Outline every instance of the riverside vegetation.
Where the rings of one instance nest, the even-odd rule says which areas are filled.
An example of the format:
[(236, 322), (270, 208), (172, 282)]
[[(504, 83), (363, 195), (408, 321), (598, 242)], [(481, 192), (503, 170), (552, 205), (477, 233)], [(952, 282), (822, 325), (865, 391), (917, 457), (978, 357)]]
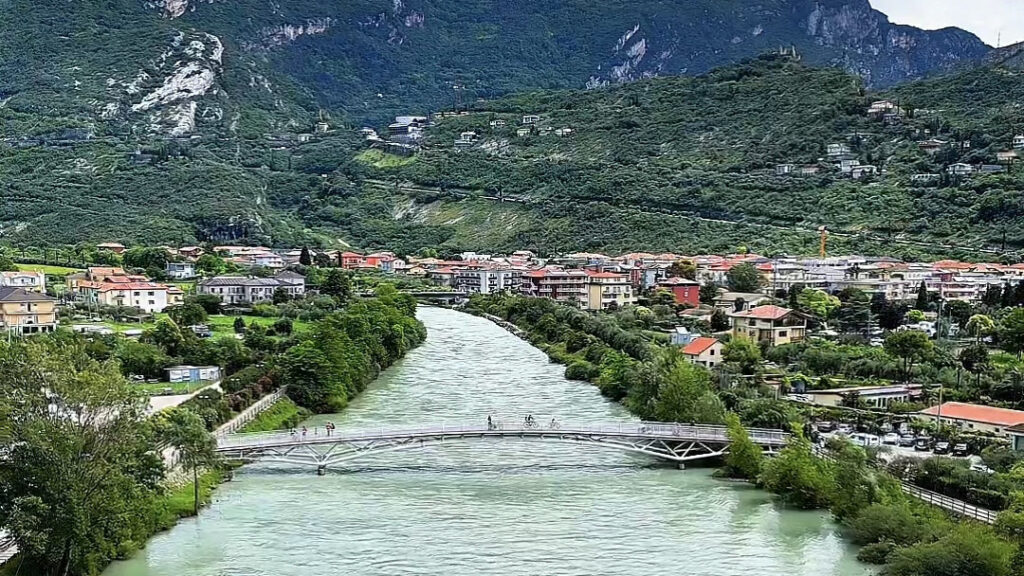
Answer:
[[(827, 459), (816, 454), (803, 429), (808, 416), (788, 402), (776, 400), (773, 392), (753, 382), (724, 390), (714, 385), (711, 373), (684, 360), (675, 350), (658, 344), (659, 338), (644, 331), (635, 317), (654, 313), (645, 309), (593, 315), (548, 300), (511, 296), (475, 296), (467, 306), (470, 312), (491, 314), (515, 324), (554, 361), (566, 364), (566, 377), (593, 382), (605, 395), (624, 404), (631, 412), (644, 419), (719, 424), (726, 424), (733, 444), (718, 474), (748, 480), (779, 496), (781, 504), (806, 509), (829, 509), (840, 523), (844, 534), (861, 547), (859, 559), (884, 566), (884, 573), (893, 576), (1012, 576), (1024, 569), (1024, 466), (1016, 465), (1005, 480), (1014, 480), (1009, 507), (1001, 514), (995, 527), (954, 520), (938, 509), (904, 495), (898, 480), (875, 461), (876, 454), (839, 439), (826, 444)], [(767, 460), (749, 438), (745, 426), (791, 429), (792, 437), (778, 456)], [(755, 351), (734, 339), (725, 350), (725, 360), (736, 369)], [(925, 468), (943, 468), (942, 459), (933, 459)]]
[[(265, 394), (287, 383), (290, 399), (253, 427), (288, 424), (300, 410), (322, 411), (340, 409), (383, 369), (425, 339), (425, 328), (415, 317), (415, 300), (381, 284), (374, 298), (354, 299), (347, 293), (325, 296), (334, 303), (301, 334), (268, 335), (266, 330), (249, 327), (242, 342), (232, 338), (202, 341), (167, 317), (159, 321), (136, 341), (64, 332), (0, 344), (0, 443), (5, 464), (0, 469), (0, 524), (8, 530), (22, 553), (8, 565), (17, 573), (61, 576), (98, 574), (112, 559), (125, 558), (141, 547), (152, 534), (170, 527), (180, 517), (194, 514), (221, 476), (211, 453), (213, 440), (208, 433)], [(232, 374), (223, 380), (224, 395), (210, 390), (179, 406), (149, 418), (147, 396), (124, 376), (138, 364), (151, 361), (153, 356), (200, 363), (217, 363)], [(170, 445), (178, 449), (185, 469), (193, 474), (193, 485), (170, 486), (161, 451)]]

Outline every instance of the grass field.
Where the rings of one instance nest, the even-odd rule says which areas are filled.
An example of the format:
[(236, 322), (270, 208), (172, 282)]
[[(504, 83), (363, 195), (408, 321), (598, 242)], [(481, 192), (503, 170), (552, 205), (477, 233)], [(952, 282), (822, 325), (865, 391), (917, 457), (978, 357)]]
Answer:
[(272, 431), (293, 428), (311, 415), (310, 411), (295, 404), (288, 398), (282, 398), (271, 407), (258, 415), (255, 419), (246, 424), (239, 432), (243, 433)]
[(168, 382), (144, 383), (140, 383), (133, 384), (136, 388), (142, 390), (149, 395), (163, 395), (166, 388), (170, 388), (173, 395), (187, 394), (209, 385), (211, 382), (180, 382), (172, 383)]
[[(254, 322), (262, 326), (270, 326), (279, 319), (274, 318), (246, 315), (238, 316), (214, 315), (209, 316), (205, 324), (209, 326), (215, 337), (234, 334), (234, 325), (235, 319), (241, 317), (247, 326)], [(117, 332), (122, 333), (127, 330), (141, 329), (145, 330), (153, 327), (157, 320), (168, 316), (164, 313), (155, 314), (153, 322), (139, 323), (128, 323), (109, 321), (102, 322), (102, 324), (109, 326)], [(293, 331), (298, 332), (308, 329), (310, 323), (296, 320), (293, 323)]]
[(60, 266), (37, 264), (16, 264), (18, 269), (24, 271), (31, 271), (42, 272), (47, 275), (60, 276), (81, 272), (84, 270)]

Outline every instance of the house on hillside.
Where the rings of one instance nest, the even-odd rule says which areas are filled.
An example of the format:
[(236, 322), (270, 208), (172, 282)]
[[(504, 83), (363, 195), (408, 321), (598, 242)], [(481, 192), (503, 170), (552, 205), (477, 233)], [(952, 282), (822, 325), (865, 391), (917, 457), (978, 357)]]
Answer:
[(540, 115), (522, 115), (522, 125), (534, 125), (538, 123), (540, 119)]
[(8, 271), (0, 272), (0, 287), (13, 287), (22, 288), (31, 291), (45, 293), (45, 275), (43, 272), (23, 270), (24, 271)]
[(878, 172), (877, 167), (872, 165), (858, 165), (852, 167), (850, 172), (853, 179), (857, 180), (876, 175)]
[(100, 250), (107, 250), (112, 252), (116, 254), (121, 254), (125, 252), (126, 248), (123, 244), (111, 242), (106, 243), (101, 243), (96, 245), (96, 248)]
[(699, 294), (700, 288), (700, 284), (695, 281), (683, 278), (674, 277), (663, 280), (657, 283), (657, 287), (668, 291), (672, 293), (676, 304), (684, 304), (697, 308), (700, 304)]
[(827, 144), (826, 151), (827, 155), (830, 160), (839, 160), (851, 154), (851, 151), (848, 145), (844, 143)]
[(54, 331), (57, 325), (56, 310), (56, 299), (41, 293), (28, 291), (18, 287), (0, 287), (0, 329), (8, 334), (21, 335)]
[(1013, 138), (1012, 144), (1014, 149), (1024, 149), (1024, 135), (1018, 135)]
[(1008, 151), (1000, 151), (996, 153), (997, 161), (1003, 163), (1015, 163), (1018, 159), (1018, 155), (1015, 149)]
[(917, 143), (919, 149), (930, 155), (934, 155), (945, 146), (949, 144), (947, 141), (934, 138), (926, 139)]
[(714, 338), (706, 337), (701, 337), (694, 340), (683, 348), (681, 352), (686, 359), (691, 363), (709, 368), (713, 368), (721, 363), (724, 346), (720, 341)]
[(779, 176), (784, 176), (793, 173), (796, 168), (795, 164), (784, 163), (786, 164), (777, 164), (775, 167), (775, 174)]
[(974, 173), (974, 168), (970, 164), (962, 163), (955, 163), (946, 168), (947, 173), (953, 176), (961, 177), (965, 176), (969, 176)]
[(731, 321), (733, 335), (747, 337), (758, 343), (765, 342), (773, 346), (802, 341), (806, 338), (806, 320), (793, 310), (773, 305), (764, 305), (747, 310), (729, 313)]
[(187, 261), (184, 262), (167, 262), (165, 268), (165, 274), (168, 279), (175, 280), (188, 280), (196, 277), (195, 263)]

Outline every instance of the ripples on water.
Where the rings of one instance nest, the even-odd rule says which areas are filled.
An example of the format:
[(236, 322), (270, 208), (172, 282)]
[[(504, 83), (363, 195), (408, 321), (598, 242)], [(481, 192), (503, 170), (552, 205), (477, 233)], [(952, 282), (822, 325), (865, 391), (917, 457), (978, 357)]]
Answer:
[[(780, 510), (766, 494), (748, 486), (714, 481), (707, 470), (679, 471), (640, 456), (568, 445), (496, 441), (448, 445), (384, 454), (349, 463), (344, 469), (317, 478), (311, 469), (283, 468), (267, 464), (246, 467), (216, 493), (214, 504), (199, 516), (154, 539), (142, 554), (108, 569), (106, 576), (194, 576), (431, 575), (464, 576), (481, 574), (536, 575), (852, 576), (868, 573), (823, 514)], [(518, 419), (529, 413), (538, 417), (605, 422), (631, 418), (621, 407), (603, 400), (592, 385), (564, 380), (561, 366), (550, 364), (544, 354), (483, 319), (428, 307), (418, 313), (430, 330), (427, 342), (389, 370), (342, 414), (313, 418), (309, 427), (332, 421), (343, 428), (486, 420), (488, 413)]]

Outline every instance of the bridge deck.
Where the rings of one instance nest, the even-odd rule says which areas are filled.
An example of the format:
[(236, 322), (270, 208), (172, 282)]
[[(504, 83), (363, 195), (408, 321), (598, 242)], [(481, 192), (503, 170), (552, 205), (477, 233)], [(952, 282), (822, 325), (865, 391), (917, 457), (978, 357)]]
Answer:
[[(470, 424), (442, 424), (403, 428), (381, 428), (357, 430), (338, 430), (330, 434), (322, 428), (298, 431), (228, 435), (218, 438), (217, 451), (225, 456), (249, 460), (261, 459), (294, 464), (315, 464), (319, 470), (369, 454), (466, 441), (514, 439), (582, 444), (643, 454), (679, 463), (724, 455), (730, 443), (725, 427), (666, 423), (622, 422), (607, 424), (570, 423), (554, 421), (543, 424), (526, 425), (522, 422), (497, 422), (489, 426), (486, 422)], [(751, 439), (769, 453), (774, 453), (784, 446), (787, 435), (782, 430), (749, 430)]]

